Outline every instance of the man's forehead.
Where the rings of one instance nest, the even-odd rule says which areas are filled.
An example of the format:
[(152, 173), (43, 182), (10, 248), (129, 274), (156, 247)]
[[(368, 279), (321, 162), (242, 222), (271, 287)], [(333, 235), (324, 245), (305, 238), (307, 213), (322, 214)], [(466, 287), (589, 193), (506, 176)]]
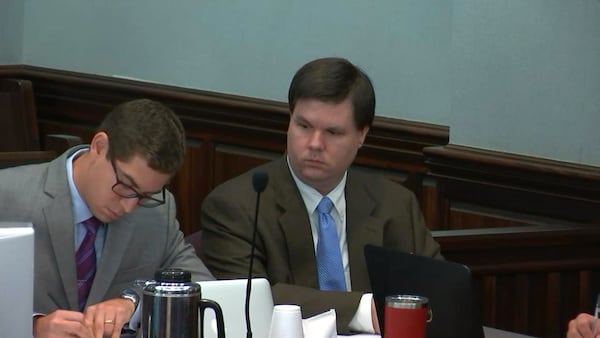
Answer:
[(171, 175), (160, 172), (149, 167), (147, 160), (140, 157), (136, 159), (135, 157), (126, 162), (118, 162), (118, 167), (117, 167), (119, 175), (121, 175), (120, 179), (124, 178), (129, 182), (124, 182), (129, 184), (143, 192), (155, 192), (161, 190), (163, 186), (169, 182)]

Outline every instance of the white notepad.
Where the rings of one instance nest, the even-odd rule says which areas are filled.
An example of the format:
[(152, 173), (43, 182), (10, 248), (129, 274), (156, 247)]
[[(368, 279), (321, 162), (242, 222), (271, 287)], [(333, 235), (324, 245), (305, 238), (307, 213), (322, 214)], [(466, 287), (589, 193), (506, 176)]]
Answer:
[(30, 338), (33, 312), (34, 238), (34, 231), (31, 223), (0, 222), (0, 291), (0, 337)]

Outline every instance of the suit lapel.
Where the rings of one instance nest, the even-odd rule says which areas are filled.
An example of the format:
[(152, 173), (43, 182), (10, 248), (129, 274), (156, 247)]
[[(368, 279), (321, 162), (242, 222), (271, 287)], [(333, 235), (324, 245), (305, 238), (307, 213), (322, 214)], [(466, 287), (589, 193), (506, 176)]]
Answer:
[(71, 197), (67, 181), (66, 158), (75, 151), (79, 150), (81, 147), (71, 149), (56, 159), (51, 162), (48, 168), (48, 175), (45, 184), (45, 193), (52, 198), (52, 202), (43, 210), (50, 241), (53, 249), (58, 271), (61, 277), (63, 287), (70, 309), (78, 309), (75, 258), (74, 231), (73, 216), (71, 202)]
[(51, 243), (53, 248), (58, 270), (70, 309), (78, 309), (77, 292), (74, 240), (74, 229), (73, 218), (70, 206), (70, 198), (57, 198), (52, 205), (44, 209), (44, 213), (46, 218), (46, 223), (52, 226), (47, 226)]
[(134, 225), (129, 220), (129, 214), (112, 223), (106, 225), (106, 235), (102, 255), (98, 263), (96, 273), (88, 299), (88, 304), (94, 304), (103, 300), (109, 287), (116, 275), (119, 265), (114, 263), (122, 261), (134, 231)]
[(301, 196), (295, 184), (287, 166), (286, 156), (277, 162), (277, 167), (271, 172), (277, 205), (281, 210), (281, 214), (279, 218), (279, 224), (285, 237), (288, 253), (290, 270), (291, 270), (293, 282), (295, 284), (318, 288), (317, 274), (316, 270), (314, 248), (309, 218)]
[[(293, 283), (310, 287), (318, 288), (316, 261), (309, 217), (301, 196), (290, 174), (285, 157), (277, 163), (275, 170), (271, 171), (272, 183), (274, 187), (277, 204), (281, 211), (279, 222), (285, 237), (288, 250), (290, 268), (292, 273)], [(382, 246), (383, 241), (383, 231), (385, 220), (372, 216), (377, 204), (377, 199), (368, 188), (360, 176), (354, 170), (349, 170), (345, 189), (348, 249), (350, 270), (353, 290), (370, 290), (370, 283), (364, 255), (364, 245), (369, 244)]]
[[(71, 309), (78, 309), (76, 273), (73, 214), (71, 205), (72, 201), (67, 181), (66, 158), (83, 147), (74, 147), (49, 164), (48, 177), (45, 183), (45, 193), (52, 198), (52, 202), (43, 210), (50, 239), (56, 260), (57, 266), (68, 302)], [(107, 225), (105, 243), (88, 299), (89, 304), (98, 303), (103, 299), (119, 267), (115, 262), (121, 262), (134, 231), (134, 227), (129, 221), (129, 216), (125, 216), (115, 222)]]
[(350, 271), (352, 282), (352, 289), (361, 291), (370, 290), (370, 284), (364, 256), (364, 246), (367, 244), (382, 245), (383, 235), (384, 220), (371, 216), (377, 204), (376, 199), (365, 186), (366, 183), (356, 178), (356, 173), (349, 170), (347, 178), (345, 193), (346, 203), (347, 235), (349, 259)]

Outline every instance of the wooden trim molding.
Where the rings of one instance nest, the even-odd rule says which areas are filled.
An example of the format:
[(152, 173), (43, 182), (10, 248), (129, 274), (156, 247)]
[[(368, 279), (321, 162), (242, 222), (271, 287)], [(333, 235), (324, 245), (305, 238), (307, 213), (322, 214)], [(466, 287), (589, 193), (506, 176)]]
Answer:
[(536, 189), (541, 191), (572, 195), (583, 199), (600, 200), (600, 168), (592, 166), (539, 158), (521, 155), (450, 144), (445, 146), (425, 148), (424, 152), (428, 158), (426, 163), (432, 172), (440, 173), (435, 175), (441, 177), (461, 176), (471, 178), (472, 180), (493, 181), (497, 184), (504, 184), (521, 187), (527, 189)]
[(435, 192), (430, 200), (432, 213), (428, 216), (435, 221), (439, 229), (475, 228), (486, 227), (538, 225), (543, 224), (593, 224), (600, 225), (600, 171), (598, 167), (582, 165), (455, 145), (425, 147), (426, 164)]

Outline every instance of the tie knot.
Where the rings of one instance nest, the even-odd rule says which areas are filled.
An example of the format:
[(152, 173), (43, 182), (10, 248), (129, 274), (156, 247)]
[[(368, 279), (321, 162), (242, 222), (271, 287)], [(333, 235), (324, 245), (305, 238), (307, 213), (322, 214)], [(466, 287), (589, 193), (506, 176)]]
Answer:
[(333, 204), (331, 200), (327, 197), (323, 197), (317, 206), (317, 208), (318, 212), (322, 213), (329, 214), (332, 208)]
[(83, 226), (84, 225), (88, 232), (95, 234), (102, 223), (99, 220), (93, 216), (82, 222)]

